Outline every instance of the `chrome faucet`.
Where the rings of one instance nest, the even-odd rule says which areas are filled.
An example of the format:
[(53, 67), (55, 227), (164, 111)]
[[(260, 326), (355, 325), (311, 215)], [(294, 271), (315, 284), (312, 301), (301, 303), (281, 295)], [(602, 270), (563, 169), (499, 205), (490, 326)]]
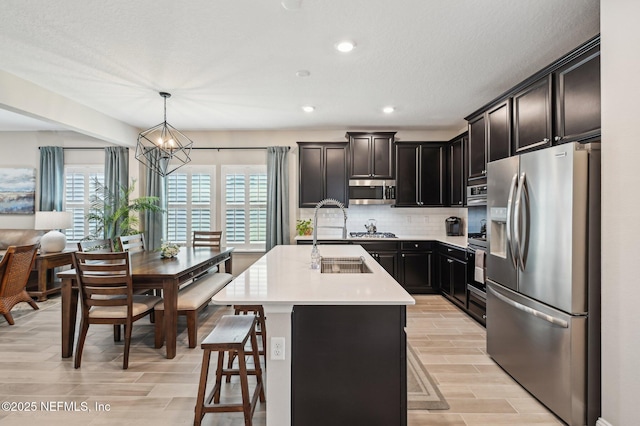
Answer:
[(340, 201), (333, 199), (328, 198), (323, 200), (316, 204), (314, 212), (313, 227), (313, 244), (311, 258), (312, 256), (312, 268), (316, 269), (320, 266), (315, 264), (319, 259), (319, 255), (317, 245), (317, 219), (318, 211), (322, 206), (327, 205), (335, 205), (339, 207), (342, 211), (344, 219), (343, 225), (342, 227), (334, 226), (322, 226), (322, 228), (335, 228), (342, 229), (342, 238), (345, 239), (347, 238), (347, 229), (346, 225), (347, 219), (347, 215), (346, 210), (344, 206)]

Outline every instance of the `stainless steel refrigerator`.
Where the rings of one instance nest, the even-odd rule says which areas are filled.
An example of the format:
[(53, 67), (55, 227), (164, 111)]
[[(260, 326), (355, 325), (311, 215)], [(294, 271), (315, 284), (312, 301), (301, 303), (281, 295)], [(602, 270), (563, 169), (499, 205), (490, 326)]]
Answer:
[(569, 143), (488, 163), (488, 233), (489, 247), (487, 257), (487, 349), (490, 356), (518, 382), (566, 423), (573, 425), (595, 424), (600, 412), (600, 152), (598, 143), (588, 144)]

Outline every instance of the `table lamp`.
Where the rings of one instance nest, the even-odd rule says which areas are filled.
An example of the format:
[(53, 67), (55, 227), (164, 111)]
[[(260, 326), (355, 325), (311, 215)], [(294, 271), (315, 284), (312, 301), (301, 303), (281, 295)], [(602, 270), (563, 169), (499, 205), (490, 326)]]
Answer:
[(40, 244), (40, 249), (42, 253), (59, 252), (64, 250), (66, 246), (66, 236), (58, 230), (71, 228), (73, 224), (73, 217), (71, 212), (45, 211), (37, 211), (35, 214), (35, 230), (46, 230), (50, 231), (41, 237)]

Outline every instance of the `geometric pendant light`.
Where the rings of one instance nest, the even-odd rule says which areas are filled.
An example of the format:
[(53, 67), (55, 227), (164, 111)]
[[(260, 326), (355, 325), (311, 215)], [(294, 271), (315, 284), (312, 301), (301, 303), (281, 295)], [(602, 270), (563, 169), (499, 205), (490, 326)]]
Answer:
[(191, 161), (190, 154), (193, 143), (189, 138), (169, 124), (166, 119), (166, 99), (172, 95), (164, 91), (159, 93), (164, 99), (164, 121), (157, 125), (140, 133), (137, 142), (135, 158), (149, 168), (164, 177)]

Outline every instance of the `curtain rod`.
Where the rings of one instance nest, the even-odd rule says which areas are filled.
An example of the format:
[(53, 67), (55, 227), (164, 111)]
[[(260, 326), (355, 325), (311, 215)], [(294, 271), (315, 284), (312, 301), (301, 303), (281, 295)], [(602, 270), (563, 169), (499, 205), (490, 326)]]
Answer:
[[(107, 147), (62, 147), (63, 150), (103, 150)], [(38, 147), (38, 149), (41, 149), (43, 147)], [(129, 147), (125, 147), (128, 149), (129, 149)]]

